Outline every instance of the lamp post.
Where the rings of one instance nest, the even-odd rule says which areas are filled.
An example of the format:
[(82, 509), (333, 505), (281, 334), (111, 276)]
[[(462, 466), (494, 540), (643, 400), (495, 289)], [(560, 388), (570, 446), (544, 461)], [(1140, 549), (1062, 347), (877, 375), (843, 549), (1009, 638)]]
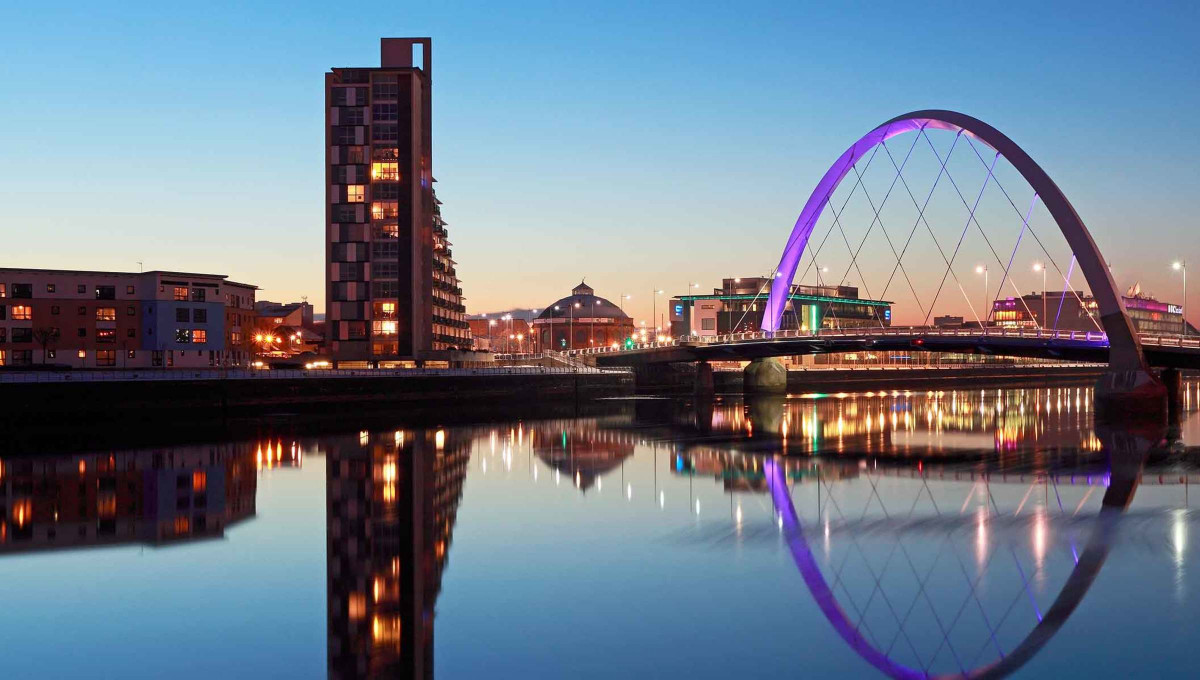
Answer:
[(977, 265), (975, 269), (976, 273), (984, 275), (983, 303), (984, 301), (984, 316), (981, 320), (981, 327), (986, 326), (987, 320), (990, 315), (987, 311), (988, 283), (988, 270), (986, 265)]
[(489, 332), (488, 330), (489, 344), (489, 349), (494, 352), (495, 351), (494, 344), (494, 329), (496, 325), (496, 319), (489, 319), (488, 322)]
[(1187, 294), (1186, 273), (1186, 261), (1177, 261), (1172, 264), (1172, 268), (1177, 271), (1181, 271), (1183, 278), (1183, 293), (1181, 305), (1181, 335), (1187, 336), (1186, 305)]
[(1046, 302), (1047, 298), (1046, 283), (1046, 269), (1043, 263), (1038, 262), (1033, 265), (1034, 272), (1041, 272), (1043, 280), (1042, 299), (1043, 297), (1043, 311), (1040, 326), (1043, 330), (1045, 327), (1047, 312), (1047, 306)]
[[(694, 304), (695, 300), (693, 299), (690, 307), (689, 316), (689, 335), (695, 335), (695, 329), (693, 325), (694, 314), (692, 313), (694, 310)], [(700, 283), (696, 282), (689, 283), (688, 292), (690, 296), (693, 289), (699, 288)]]
[(550, 344), (553, 349), (556, 343), (554, 331), (554, 317), (556, 312), (560, 311), (560, 307), (557, 305), (555, 305), (552, 310), (550, 316)]
[(661, 322), (657, 316), (656, 305), (658, 296), (664, 293), (664, 291), (656, 289), (652, 298), (652, 320), (656, 325), (656, 341), (661, 329)]
[(573, 344), (575, 340), (573, 329), (573, 323), (575, 314), (575, 310), (581, 308), (581, 303), (577, 301), (573, 305), (571, 315), (569, 331), (568, 348), (573, 350)]

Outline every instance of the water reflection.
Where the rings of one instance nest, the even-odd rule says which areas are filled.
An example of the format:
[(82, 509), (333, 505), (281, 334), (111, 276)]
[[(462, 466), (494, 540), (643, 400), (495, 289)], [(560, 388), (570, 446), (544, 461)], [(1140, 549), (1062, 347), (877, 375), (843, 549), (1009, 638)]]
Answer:
[(158, 545), (223, 536), (225, 529), (255, 515), (256, 467), (263, 466), (263, 448), (270, 452), (268, 466), (292, 466), (301, 463), (294, 451), (283, 456), (281, 444), (270, 442), (245, 442), (206, 446), (175, 447), (164, 450), (83, 454), (57, 457), (33, 456), (8, 457), (0, 461), (0, 554), (129, 543)]
[[(509, 668), (547, 677), (631, 677), (651, 667), (694, 677), (744, 675), (747, 667), (739, 659), (681, 660), (673, 644), (640, 645), (641, 638), (682, 641), (727, 638), (728, 645), (763, 648), (761, 675), (793, 674), (798, 659), (814, 676), (999, 677), (1032, 667), (1032, 661), (1081, 653), (1070, 629), (1085, 631), (1099, 647), (1144, 633), (1074, 615), (1081, 602), (1107, 601), (1131, 586), (1161, 610), (1154, 581), (1141, 582), (1159, 550), (1173, 581), (1166, 588), (1172, 607), (1191, 608), (1188, 487), (1198, 480), (1186, 449), (1164, 449), (1162, 431), (1121, 431), (1093, 425), (1088, 388), (1071, 386), (1023, 390), (868, 393), (699, 403), (640, 401), (618, 405), (609, 416), (445, 428), (362, 429), (343, 434), (62, 456), (25, 456), (0, 459), (0, 555), (126, 543), (165, 545), (224, 535), (240, 552), (257, 550), (227, 528), (250, 521), (305, 537), (325, 571), (322, 623), (328, 677), (473, 677)], [(256, 517), (260, 497), (270, 496), (275, 478), (315, 470), (324, 491), (294, 501), (323, 507), (325, 523), (318, 527), (292, 525), (286, 513)], [(573, 636), (623, 648), (595, 669), (546, 643), (568, 625)], [(46, 557), (65, 570), (84, 558), (81, 550)], [(276, 654), (279, 674), (315, 675), (312, 667), (296, 668)], [(69, 616), (70, 602), (48, 605), (50, 616)], [(1185, 419), (1179, 431), (1189, 442), (1196, 419)], [(1119, 575), (1136, 564), (1136, 583)]]

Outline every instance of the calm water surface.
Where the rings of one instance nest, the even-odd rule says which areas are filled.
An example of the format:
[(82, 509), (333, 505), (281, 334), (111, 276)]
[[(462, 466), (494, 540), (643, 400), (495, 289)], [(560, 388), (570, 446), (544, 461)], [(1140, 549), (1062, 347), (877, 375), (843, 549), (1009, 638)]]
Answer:
[(284, 421), (252, 439), (129, 450), (9, 455), (0, 460), (0, 629), (5, 678), (416, 677), (420, 678), (805, 677), (1192, 677), (1200, 638), (1200, 536), (1189, 498), (1200, 419), (1192, 417), (1200, 390), (1189, 384), (1183, 422), (1168, 433), (1094, 428), (1088, 387), (812, 395), (698, 405), (662, 400), (611, 402), (597, 416), (448, 427), (377, 427), (324, 436), (295, 435)]

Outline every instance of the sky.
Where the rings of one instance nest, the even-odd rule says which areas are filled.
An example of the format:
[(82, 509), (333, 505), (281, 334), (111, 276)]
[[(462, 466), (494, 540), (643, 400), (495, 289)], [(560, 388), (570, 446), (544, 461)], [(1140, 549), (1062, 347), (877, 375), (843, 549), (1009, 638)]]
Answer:
[[(694, 281), (709, 289), (723, 278), (771, 273), (798, 213), (825, 170), (857, 137), (901, 112), (932, 108), (960, 110), (1003, 130), (1045, 168), (1082, 215), (1121, 287), (1137, 281), (1160, 298), (1179, 301), (1183, 283), (1171, 260), (1200, 261), (1196, 234), (1200, 9), (1189, 3), (932, 3), (928, 4), (691, 2), (360, 3), (8, 3), (0, 7), (0, 184), (0, 266), (126, 270), (169, 269), (220, 273), (261, 286), (260, 299), (324, 301), (323, 72), (334, 66), (377, 66), (379, 37), (433, 37), (434, 169), (469, 313), (547, 305), (582, 279), (643, 320)], [(981, 232), (998, 234), (990, 251), (972, 224), (938, 311), (969, 313), (985, 293), (970, 269), (988, 260), (994, 289), (1013, 250), (1012, 285), (1025, 293), (1042, 287), (1028, 265), (1051, 255), (1057, 271), (1069, 270), (1070, 253), (1015, 241), (1023, 220), (992, 187), (998, 208), (978, 214)], [(833, 233), (826, 277), (868, 287), (877, 298), (896, 260), (867, 211)], [(934, 247), (917, 241), (903, 259), (905, 273), (928, 276), (932, 283), (888, 286), (887, 293), (912, 318), (947, 267)], [(968, 213), (942, 182), (935, 238), (952, 246)], [(1023, 212), (1032, 193), (1011, 175), (1003, 183)], [(937, 175), (928, 154), (911, 193), (921, 195)], [(899, 213), (883, 222), (893, 235), (907, 233), (915, 222)], [(1033, 218), (1039, 238), (1062, 241), (1053, 224)], [(969, 203), (985, 175), (962, 180), (961, 192)], [(873, 237), (858, 261), (849, 254), (863, 232)], [(877, 203), (892, 178), (883, 172), (870, 194)], [(913, 206), (907, 195), (895, 194), (888, 207)], [(981, 170), (979, 158), (967, 156), (963, 173)]]

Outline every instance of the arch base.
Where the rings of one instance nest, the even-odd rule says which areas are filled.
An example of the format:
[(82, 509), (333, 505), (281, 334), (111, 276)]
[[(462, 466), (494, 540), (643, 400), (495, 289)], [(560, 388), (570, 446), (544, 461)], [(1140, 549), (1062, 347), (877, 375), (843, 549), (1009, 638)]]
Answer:
[(1096, 420), (1106, 422), (1165, 422), (1168, 411), (1168, 391), (1163, 382), (1144, 369), (1111, 370), (1100, 377), (1095, 386), (1094, 401)]

